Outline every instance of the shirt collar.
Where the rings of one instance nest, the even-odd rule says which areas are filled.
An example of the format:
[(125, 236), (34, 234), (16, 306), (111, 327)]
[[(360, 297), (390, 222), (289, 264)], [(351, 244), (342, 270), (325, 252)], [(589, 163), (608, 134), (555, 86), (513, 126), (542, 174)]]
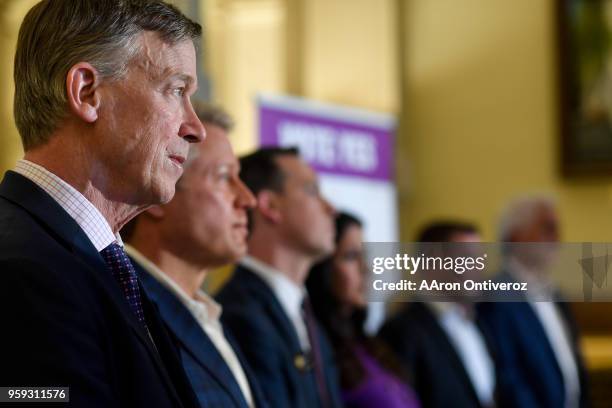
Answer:
[(267, 283), (281, 304), (286, 313), (291, 316), (300, 316), (302, 303), (306, 295), (306, 291), (304, 287), (298, 285), (277, 269), (257, 259), (250, 256), (246, 256), (241, 259), (240, 264), (245, 267), (251, 270), (263, 280)]
[(453, 315), (459, 317), (463, 320), (472, 320), (472, 315), (468, 309), (454, 302), (448, 302), (430, 301), (432, 302), (427, 302), (427, 304), (434, 314), (440, 318), (445, 316), (447, 317)]
[(125, 245), (126, 252), (142, 266), (144, 270), (152, 276), (183, 303), (183, 304), (191, 313), (205, 321), (211, 321), (218, 322), (222, 312), (222, 307), (201, 289), (197, 291), (194, 298), (190, 297), (179, 285), (166, 274), (155, 264), (147, 258), (136, 249), (128, 244)]
[(98, 252), (99, 252), (115, 241), (122, 246), (124, 245), (118, 232), (114, 234), (108, 222), (100, 212), (89, 200), (73, 187), (59, 177), (42, 166), (27, 160), (19, 160), (14, 170), (17, 173), (29, 179), (41, 188), (55, 200), (78, 224), (88, 237)]

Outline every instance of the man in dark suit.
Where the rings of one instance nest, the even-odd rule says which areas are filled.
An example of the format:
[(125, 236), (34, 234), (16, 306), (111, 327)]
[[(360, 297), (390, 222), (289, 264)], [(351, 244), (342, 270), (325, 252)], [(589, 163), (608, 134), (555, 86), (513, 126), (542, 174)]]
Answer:
[(203, 103), (194, 103), (195, 110), (205, 127), (207, 136), (204, 142), (192, 147), (183, 175), (177, 184), (177, 191), (172, 201), (165, 205), (152, 207), (138, 216), (129, 226), (132, 230), (127, 251), (133, 259), (147, 293), (158, 307), (169, 330), (178, 341), (183, 364), (202, 407), (210, 406), (244, 408), (266, 406), (255, 379), (232, 340), (231, 336), (220, 324), (221, 307), (209, 296), (200, 289), (209, 270), (235, 261), (246, 253), (247, 210), (255, 205), (255, 198), (238, 177), (239, 165), (230, 145), (227, 135), (232, 125), (230, 117), (220, 109)]
[(546, 196), (521, 197), (511, 203), (502, 217), (500, 225), (500, 241), (509, 243), (504, 246), (503, 271), (497, 280), (509, 282), (527, 282), (529, 291), (518, 297), (513, 294), (511, 300), (479, 304), (479, 316), (495, 347), (499, 374), (500, 407), (546, 408), (561, 407), (572, 408), (588, 406), (586, 373), (579, 349), (578, 333), (568, 305), (564, 302), (547, 274), (554, 259), (559, 238), (559, 223), (554, 201)]
[[(454, 294), (446, 297), (444, 302), (430, 301), (414, 302), (408, 305), (386, 322), (379, 333), (382, 339), (388, 343), (397, 354), (399, 360), (414, 381), (413, 385), (424, 408), (436, 408), (451, 407), (472, 408), (491, 407), (495, 406), (495, 395), (496, 377), (493, 359), (487, 341), (476, 320), (474, 304), (460, 294)], [(434, 223), (424, 228), (418, 239), (419, 242), (444, 242), (467, 243), (480, 241), (480, 237), (474, 226), (453, 221)]]
[(257, 197), (258, 206), (249, 216), (250, 230), (248, 256), (243, 259), (228, 283), (217, 296), (224, 309), (223, 320), (237, 337), (241, 348), (253, 369), (271, 405), (275, 407), (310, 408), (323, 407), (335, 407), (339, 405), (339, 388), (329, 346), (313, 316), (303, 283), (312, 264), (333, 250), (334, 241), (333, 208), (320, 195), (315, 173), (298, 155), (296, 149), (265, 148), (241, 159), (241, 177)]
[(202, 141), (205, 131), (194, 113), (188, 97), (195, 91), (196, 77), (194, 41), (201, 27), (162, 1), (74, 0), (42, 1), (30, 10), (21, 26), (15, 59), (15, 117), (26, 155), (13, 170), (6, 173), (0, 187), (0, 318), (5, 328), (2, 337), (0, 386), (69, 387), (70, 405), (77, 407), (193, 407), (198, 405), (175, 348), (154, 308), (140, 287), (133, 268), (123, 250), (119, 230), (123, 224), (147, 206), (170, 200), (190, 143)]

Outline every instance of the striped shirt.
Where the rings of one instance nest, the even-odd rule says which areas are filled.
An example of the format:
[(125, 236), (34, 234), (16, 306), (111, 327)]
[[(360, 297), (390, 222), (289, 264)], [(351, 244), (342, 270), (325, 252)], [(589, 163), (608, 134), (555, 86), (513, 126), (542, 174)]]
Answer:
[(27, 160), (19, 160), (14, 170), (17, 173), (29, 179), (41, 188), (55, 200), (78, 224), (88, 237), (98, 252), (102, 250), (115, 241), (120, 245), (124, 246), (119, 234), (114, 234), (108, 222), (96, 207), (76, 189), (54, 174), (43, 167)]

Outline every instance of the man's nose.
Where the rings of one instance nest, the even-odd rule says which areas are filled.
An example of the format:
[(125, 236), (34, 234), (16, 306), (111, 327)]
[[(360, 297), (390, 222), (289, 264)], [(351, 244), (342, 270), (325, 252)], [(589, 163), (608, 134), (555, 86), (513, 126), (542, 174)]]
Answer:
[(187, 142), (192, 143), (198, 143), (203, 141), (206, 137), (206, 132), (204, 127), (194, 110), (192, 105), (190, 101), (187, 103), (186, 112), (185, 110), (186, 117), (179, 130), (179, 136), (186, 140)]

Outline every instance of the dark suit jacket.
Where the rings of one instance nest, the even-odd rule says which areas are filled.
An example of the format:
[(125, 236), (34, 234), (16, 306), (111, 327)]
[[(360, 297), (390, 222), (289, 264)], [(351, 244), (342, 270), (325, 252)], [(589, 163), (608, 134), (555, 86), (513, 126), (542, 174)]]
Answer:
[[(208, 336), (191, 313), (178, 298), (154, 277), (143, 269), (136, 261), (132, 260), (143, 285), (154, 304), (158, 306), (161, 316), (169, 331), (178, 342), (183, 365), (199, 400), (202, 407), (247, 408), (247, 403), (239, 386), (232, 372)], [(248, 379), (254, 402), (257, 407), (266, 407), (263, 396), (254, 376), (245, 361), (229, 333), (225, 329), (225, 335), (238, 357)]]
[[(267, 399), (272, 407), (311, 408), (321, 407), (315, 378), (312, 368), (298, 369), (296, 365), (296, 357), (299, 362), (302, 352), (296, 332), (273, 292), (262, 279), (246, 268), (239, 266), (230, 280), (217, 296), (218, 300), (223, 306), (222, 319), (236, 337), (240, 347), (254, 371)], [(333, 407), (340, 407), (339, 390), (336, 371), (328, 342), (323, 336), (323, 331), (319, 329), (321, 352), (325, 367), (325, 376)]]
[[(541, 323), (530, 305), (526, 302), (509, 302), (483, 303), (479, 305), (479, 314), (482, 325), (494, 345), (497, 359), (500, 402), (500, 407), (543, 408), (555, 408), (565, 406), (565, 389), (562, 374), (554, 353)], [(566, 303), (558, 302), (556, 304), (566, 324), (569, 333), (574, 358), (577, 364), (581, 389), (580, 407), (588, 406), (586, 374), (578, 346), (578, 338), (576, 326)], [(498, 280), (507, 281), (514, 280), (507, 274), (501, 274)]]
[(110, 271), (97, 251), (77, 223), (47, 194), (31, 181), (13, 172), (7, 172), (0, 186), (0, 320), (4, 327), (0, 352), (0, 386), (70, 386), (70, 407), (198, 407), (197, 401), (180, 363), (176, 348), (168, 336), (156, 311), (142, 291), (143, 308), (155, 347), (129, 307)]
[(434, 314), (426, 304), (420, 302), (416, 302), (408, 305), (396, 315), (387, 321), (381, 329), (379, 335), (396, 353), (401, 363), (414, 381), (413, 385), (424, 408), (444, 408), (448, 407), (469, 408), (480, 408), (481, 404), (471, 381), (458, 354), (444, 330), (439, 324)]

